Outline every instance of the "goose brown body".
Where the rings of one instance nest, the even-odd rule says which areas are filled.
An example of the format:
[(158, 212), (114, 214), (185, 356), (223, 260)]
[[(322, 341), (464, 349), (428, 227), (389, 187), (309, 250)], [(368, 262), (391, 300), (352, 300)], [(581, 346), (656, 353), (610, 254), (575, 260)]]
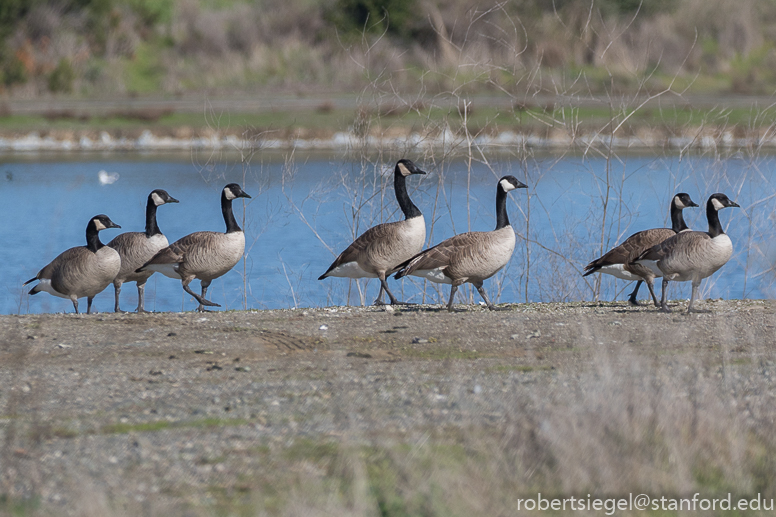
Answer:
[[(235, 220), (232, 208), (232, 201), (238, 197), (251, 198), (236, 182), (225, 186), (221, 194), (221, 207), (226, 227), (226, 233), (207, 231), (194, 232), (178, 240), (159, 251), (137, 271), (157, 271), (170, 278), (180, 279), (183, 289), (199, 302), (198, 311), (205, 311), (204, 306), (221, 306), (206, 299), (207, 290), (211, 282), (230, 271), (243, 256), (245, 245), (244, 233)], [(188, 285), (195, 279), (199, 279), (201, 283), (201, 295), (196, 295)]]
[(507, 192), (517, 188), (527, 187), (513, 176), (505, 176), (498, 181), (496, 197), (496, 229), (488, 232), (469, 232), (452, 237), (420, 253), (403, 264), (396, 274), (396, 278), (411, 275), (420, 277), (439, 283), (452, 284), (448, 307), (449, 312), (453, 310), (454, 296), (459, 286), (467, 282), (472, 284), (476, 287), (489, 309), (495, 310), (495, 306), (491, 303), (483, 286), (483, 282), (501, 270), (510, 261), (515, 245), (515, 233), (509, 222), (506, 206)]
[(156, 210), (158, 206), (168, 203), (179, 203), (162, 189), (156, 189), (149, 194), (146, 207), (146, 225), (145, 232), (126, 232), (119, 235), (109, 242), (108, 246), (116, 250), (121, 258), (121, 267), (113, 282), (115, 294), (114, 312), (121, 312), (119, 300), (122, 284), (128, 282), (136, 282), (138, 291), (138, 312), (146, 312), (144, 308), (144, 290), (147, 280), (153, 275), (154, 271), (150, 270), (140, 272), (136, 270), (141, 267), (159, 251), (168, 246), (169, 242), (157, 225), (156, 216)]
[(111, 283), (120, 270), (121, 262), (119, 254), (113, 249), (100, 243), (98, 232), (108, 228), (121, 228), (104, 215), (98, 215), (91, 219), (86, 229), (87, 245), (71, 248), (58, 255), (55, 259), (39, 271), (37, 275), (23, 284), (26, 285), (34, 281), (40, 281), (29, 292), (30, 296), (44, 291), (55, 296), (70, 299), (73, 304), (76, 313), (78, 313), (78, 298), (87, 297), (87, 315), (91, 312), (92, 299)]

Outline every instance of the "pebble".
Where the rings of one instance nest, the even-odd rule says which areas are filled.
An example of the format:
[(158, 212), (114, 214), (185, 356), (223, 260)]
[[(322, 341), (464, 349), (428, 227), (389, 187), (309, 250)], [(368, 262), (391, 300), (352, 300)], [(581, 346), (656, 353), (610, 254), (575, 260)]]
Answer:
[(324, 324), (319, 327), (320, 328), (318, 329), (323, 331), (328, 330), (329, 326)]

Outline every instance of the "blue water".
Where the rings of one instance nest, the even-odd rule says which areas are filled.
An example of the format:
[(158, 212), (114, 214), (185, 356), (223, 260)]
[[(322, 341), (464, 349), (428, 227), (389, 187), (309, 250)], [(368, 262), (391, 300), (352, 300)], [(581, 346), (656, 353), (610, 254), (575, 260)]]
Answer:
[[(206, 162), (186, 156), (114, 155), (63, 155), (7, 158), (0, 166), (0, 262), (4, 267), (0, 286), (0, 314), (73, 311), (71, 302), (42, 293), (30, 298), (21, 284), (66, 248), (84, 244), (85, 225), (92, 216), (104, 212), (123, 228), (101, 232), (105, 243), (122, 231), (143, 231), (145, 201), (150, 190), (162, 187), (182, 203), (159, 207), (158, 223), (170, 242), (196, 230), (224, 231), (219, 202), (220, 191), (226, 182), (237, 181), (254, 199), (234, 204), (236, 215), (246, 232), (246, 260), (212, 284), (207, 297), (229, 309), (254, 309), (372, 303), (380, 283), (333, 278), (317, 281), (338, 253), (369, 226), (401, 217), (392, 191), (392, 163), (312, 156), (288, 160), (282, 156), (254, 157), (244, 164), (232, 156)], [(510, 192), (509, 215), (519, 237), (511, 264), (485, 285), (495, 302), (623, 299), (633, 285), (604, 275), (598, 288), (595, 276), (581, 279), (582, 266), (599, 255), (604, 251), (638, 230), (669, 225), (668, 205), (674, 192), (686, 191), (702, 207), (710, 193), (725, 192), (743, 208), (723, 210), (720, 217), (736, 248), (730, 263), (703, 284), (704, 297), (766, 298), (773, 297), (773, 265), (774, 159), (770, 157), (642, 156), (615, 159), (551, 156), (522, 160), (494, 156), (488, 165), (457, 160), (439, 163), (410, 155), (429, 175), (409, 178), (410, 195), (426, 217), (429, 245), (466, 230), (491, 230), (495, 223), (495, 185), (500, 176), (511, 173), (529, 185), (529, 189)], [(159, 311), (191, 310), (196, 306), (177, 281), (155, 274), (146, 286), (146, 309)], [(411, 279), (390, 281), (394, 294), (407, 301), (446, 302), (450, 288)], [(113, 289), (111, 285), (96, 297), (93, 308), (104, 313), (113, 310)], [(707, 229), (703, 208), (685, 210), (686, 221), (694, 229)], [(138, 300), (134, 283), (122, 288), (122, 309), (133, 310)], [(689, 297), (689, 284), (671, 284), (671, 298)], [(102, 185), (97, 174), (102, 170), (120, 175), (115, 183)], [(479, 301), (478, 293), (466, 289), (460, 299)]]

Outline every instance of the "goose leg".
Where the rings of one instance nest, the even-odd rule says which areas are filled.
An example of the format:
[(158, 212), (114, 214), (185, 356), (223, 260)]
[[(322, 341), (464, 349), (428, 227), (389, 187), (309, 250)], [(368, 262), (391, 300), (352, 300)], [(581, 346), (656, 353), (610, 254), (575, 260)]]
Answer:
[(189, 288), (189, 283), (194, 279), (182, 280), (182, 286), (184, 290), (193, 297), (200, 303), (200, 307), (205, 306), (211, 306), (220, 307), (220, 305), (205, 299), (195, 293)]
[(648, 279), (647, 281), (647, 285), (655, 307), (659, 309), (660, 305), (654, 292), (654, 280), (652, 279)]
[(379, 292), (377, 297), (373, 303), (373, 305), (379, 306), (380, 305), (386, 305), (386, 303), (382, 301), (383, 291), (384, 293), (384, 287), (382, 279)]
[[(640, 305), (637, 299), (637, 294), (641, 285), (644, 281), (640, 280), (636, 283), (634, 290), (630, 293), (629, 298), (628, 300), (631, 305), (636, 306), (640, 306)], [(650, 290), (651, 292), (651, 287)]]
[(666, 312), (671, 312), (667, 304), (667, 289), (669, 281), (668, 279), (664, 277), (662, 282), (661, 305), (661, 311)]
[(498, 310), (495, 306), (495, 305), (491, 303), (483, 286), (481, 285), (476, 286), (476, 287), (479, 293), (485, 302), (488, 308), (488, 309), (493, 311)]
[(72, 295), (70, 298), (73, 304), (75, 312), (75, 314), (79, 314), (78, 305), (78, 301), (77, 297), (74, 296), (76, 295)]
[(453, 312), (454, 311), (453, 307), (454, 297), (458, 287), (457, 285), (453, 284), (451, 287), (451, 291), (449, 300), (447, 308), (449, 312)]
[(138, 300), (137, 313), (145, 313), (149, 312), (144, 309), (144, 296), (145, 282), (143, 281), (142, 283), (140, 282), (137, 283), (138, 295)]
[(399, 301), (391, 292), (388, 287), (386, 278), (384, 273), (379, 276), (381, 284), (381, 289), (379, 294), (377, 300), (375, 300), (374, 305), (388, 305), (384, 302), (382, 302), (382, 292), (385, 291), (389, 297), (391, 305), (412, 305), (412, 303)]
[(118, 281), (114, 281), (113, 286), (114, 284), (114, 295), (115, 297), (114, 312), (118, 313), (123, 312), (120, 308), (120, 294), (121, 290), (122, 282)]
[(94, 297), (87, 297), (87, 314), (91, 314), (91, 309), (93, 298)]
[[(209, 281), (201, 281), (201, 297), (200, 304), (197, 309), (197, 311), (202, 312), (208, 312), (204, 307), (205, 304), (201, 300), (207, 301), (205, 297), (209, 286), (211, 282)], [(211, 302), (209, 303), (213, 303), (213, 306), (221, 306)]]
[[(687, 315), (692, 311), (692, 307), (693, 303), (698, 297), (698, 293), (700, 282), (699, 280), (697, 283), (694, 280), (692, 283), (692, 289), (691, 298), (687, 310)], [(695, 312), (712, 312), (708, 310), (699, 309), (695, 309), (694, 313)]]

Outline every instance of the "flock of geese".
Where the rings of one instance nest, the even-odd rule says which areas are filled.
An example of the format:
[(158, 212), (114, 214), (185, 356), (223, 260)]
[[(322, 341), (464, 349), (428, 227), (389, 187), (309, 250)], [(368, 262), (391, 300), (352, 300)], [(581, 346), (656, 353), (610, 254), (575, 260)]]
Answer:
[[(77, 314), (79, 298), (87, 297), (87, 315), (91, 312), (92, 299), (112, 283), (115, 291), (115, 312), (121, 312), (119, 298), (123, 282), (135, 282), (138, 290), (137, 312), (144, 312), (144, 290), (146, 282), (155, 271), (180, 281), (183, 289), (199, 303), (198, 312), (219, 305), (205, 298), (212, 281), (230, 271), (244, 255), (245, 235), (232, 214), (233, 199), (250, 197), (237, 183), (229, 183), (221, 191), (221, 207), (226, 229), (225, 233), (204, 231), (192, 233), (170, 244), (157, 225), (156, 214), (158, 206), (179, 202), (162, 189), (152, 191), (147, 199), (145, 232), (124, 232), (105, 245), (100, 240), (99, 231), (120, 227), (103, 214), (93, 217), (86, 226), (86, 245), (67, 249), (23, 285), (38, 281), (28, 294), (45, 291), (55, 296), (70, 299)], [(380, 290), (374, 304), (408, 304), (395, 298), (386, 280), (393, 274), (396, 279), (409, 275), (452, 286), (447, 308), (452, 313), (455, 293), (467, 281), (475, 287), (490, 310), (497, 310), (482, 285), (509, 262), (515, 247), (515, 232), (510, 224), (506, 204), (508, 191), (528, 187), (510, 174), (499, 179), (496, 190), (496, 227), (493, 231), (461, 233), (423, 251), (427, 229), (422, 211), (410, 200), (405, 182), (409, 176), (427, 174), (410, 160), (401, 158), (394, 168), (394, 191), (405, 220), (376, 225), (362, 234), (339, 255), (319, 280), (334, 277), (380, 279)], [(722, 193), (711, 194), (706, 204), (708, 232), (690, 231), (681, 214), (685, 208), (698, 206), (685, 192), (673, 196), (670, 207), (672, 227), (646, 230), (632, 235), (621, 244), (587, 265), (583, 277), (599, 272), (638, 283), (629, 297), (630, 304), (638, 305), (637, 294), (642, 283), (646, 282), (655, 306), (668, 313), (666, 294), (669, 281), (692, 281), (692, 295), (686, 311), (691, 312), (701, 281), (721, 268), (732, 255), (732, 243), (720, 224), (718, 210), (739, 206)], [(654, 291), (654, 279), (662, 279), (662, 296), (659, 304)], [(194, 293), (188, 285), (195, 279), (201, 280), (201, 294)], [(383, 301), (383, 292), (388, 296), (389, 302)]]

